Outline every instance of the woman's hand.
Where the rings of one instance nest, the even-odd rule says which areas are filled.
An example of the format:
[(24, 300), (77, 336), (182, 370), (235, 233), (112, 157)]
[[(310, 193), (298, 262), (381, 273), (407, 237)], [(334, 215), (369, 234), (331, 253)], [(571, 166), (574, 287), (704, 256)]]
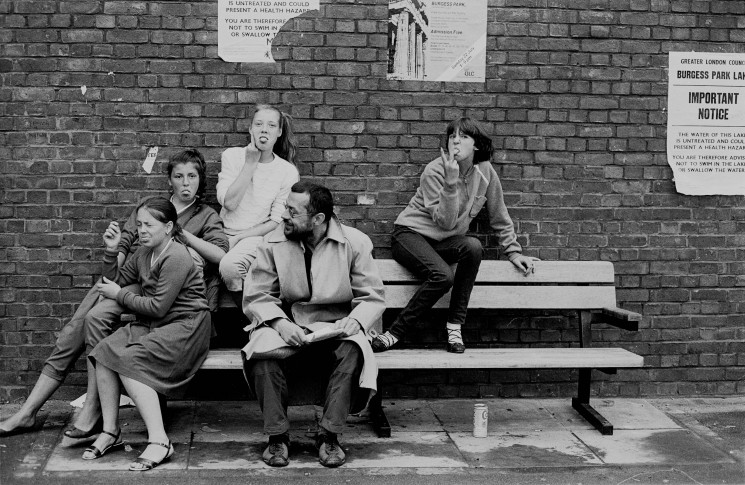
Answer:
[(261, 156), (261, 152), (256, 148), (253, 142), (250, 142), (246, 149), (245, 165), (251, 165), (255, 166), (259, 161)]
[(450, 186), (454, 186), (457, 182), (460, 174), (460, 168), (458, 162), (454, 158), (453, 154), (446, 154), (443, 148), (441, 148), (441, 158), (444, 171), (445, 179), (445, 184)]
[(106, 249), (113, 251), (117, 249), (121, 239), (121, 231), (117, 222), (116, 221), (112, 221), (104, 233), (103, 238)]
[(521, 255), (511, 261), (512, 263), (517, 269), (522, 271), (526, 276), (531, 273), (534, 273), (535, 269), (534, 265), (534, 261), (540, 261), (539, 258)]
[(100, 295), (110, 299), (115, 299), (121, 288), (118, 284), (112, 281), (105, 277), (103, 277), (101, 282), (97, 283), (96, 287)]

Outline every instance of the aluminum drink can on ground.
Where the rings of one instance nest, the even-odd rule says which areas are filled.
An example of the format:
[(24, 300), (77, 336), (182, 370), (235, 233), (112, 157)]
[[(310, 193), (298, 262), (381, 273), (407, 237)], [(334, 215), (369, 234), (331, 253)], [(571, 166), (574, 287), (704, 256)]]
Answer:
[(473, 424), (473, 436), (478, 438), (482, 438), (487, 437), (488, 417), (488, 409), (486, 404), (478, 403), (474, 405)]

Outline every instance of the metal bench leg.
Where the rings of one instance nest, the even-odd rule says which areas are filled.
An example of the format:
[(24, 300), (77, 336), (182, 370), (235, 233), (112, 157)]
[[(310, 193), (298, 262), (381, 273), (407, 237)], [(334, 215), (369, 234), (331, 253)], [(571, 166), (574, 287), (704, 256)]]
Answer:
[[(591, 406), (589, 402), (591, 389), (591, 375), (592, 369), (579, 369), (578, 396), (572, 399), (572, 407), (600, 432), (604, 435), (613, 435), (613, 425)], [(591, 328), (592, 316), (590, 312), (586, 311), (581, 311), (579, 315), (580, 319), (579, 326), (580, 347), (589, 349), (592, 345), (592, 339)]]
[(578, 397), (572, 399), (572, 407), (576, 410), (591, 424), (604, 435), (613, 435), (613, 425), (591, 406), (589, 402), (590, 395), (591, 373), (591, 369), (580, 369), (579, 374)]
[(369, 405), (370, 409), (370, 419), (371, 417), (373, 427), (379, 438), (389, 438), (391, 435), (391, 428), (383, 409), (382, 404), (382, 391), (379, 386), (377, 393), (372, 398)]

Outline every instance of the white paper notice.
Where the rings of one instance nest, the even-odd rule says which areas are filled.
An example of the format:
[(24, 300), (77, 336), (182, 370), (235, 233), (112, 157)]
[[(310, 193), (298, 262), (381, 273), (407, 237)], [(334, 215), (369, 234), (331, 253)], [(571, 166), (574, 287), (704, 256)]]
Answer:
[(149, 149), (146, 158), (143, 163), (143, 168), (149, 175), (152, 171), (155, 162), (157, 158), (158, 151), (158, 147), (153, 147)]
[(272, 42), (280, 29), (288, 20), (309, 11), (319, 9), (319, 0), (294, 1), (286, 0), (218, 0), (218, 55), (227, 62), (256, 62), (271, 63), (275, 62), (271, 52)]
[(690, 195), (745, 195), (745, 54), (682, 52), (669, 52), (669, 63), (667, 152), (668, 164), (672, 167), (677, 192)]
[(487, 0), (468, 0), (456, 1), (434, 0), (389, 0), (388, 79), (475, 82), (484, 82), (486, 65), (487, 14)]

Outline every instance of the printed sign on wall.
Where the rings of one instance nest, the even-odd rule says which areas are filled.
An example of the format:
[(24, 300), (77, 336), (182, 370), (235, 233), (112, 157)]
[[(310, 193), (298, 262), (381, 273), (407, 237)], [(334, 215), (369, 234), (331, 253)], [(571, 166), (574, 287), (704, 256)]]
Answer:
[(312, 10), (317, 10), (319, 6), (319, 0), (308, 0), (304, 1), (290, 0), (218, 0), (218, 55), (224, 60), (230, 62), (256, 62), (271, 63), (275, 62), (271, 52), (272, 42), (283, 25), (290, 19)]
[(669, 61), (667, 155), (668, 163), (672, 167), (677, 192), (690, 195), (745, 195), (745, 54), (682, 52), (669, 52)]
[(487, 22), (487, 0), (468, 0), (456, 1), (434, 0), (389, 0), (388, 47), (388, 79), (471, 82), (485, 82)]

